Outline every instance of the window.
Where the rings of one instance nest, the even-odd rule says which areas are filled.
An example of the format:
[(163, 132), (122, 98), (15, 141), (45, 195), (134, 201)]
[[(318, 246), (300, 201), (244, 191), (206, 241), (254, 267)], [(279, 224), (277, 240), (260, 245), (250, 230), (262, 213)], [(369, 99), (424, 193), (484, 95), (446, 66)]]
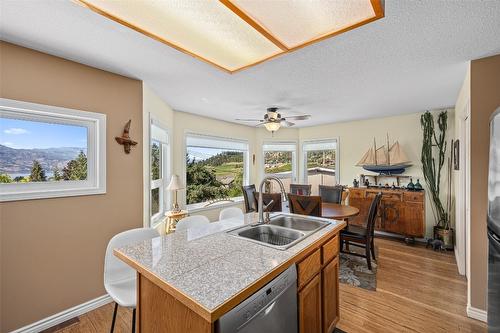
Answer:
[(150, 127), (150, 194), (150, 220), (152, 224), (162, 219), (164, 212), (169, 208), (168, 200), (168, 196), (165, 189), (170, 179), (170, 174), (168, 166), (169, 147), (168, 132), (159, 123), (152, 119)]
[(241, 186), (248, 183), (248, 143), (245, 141), (214, 137), (205, 136), (193, 134), (187, 134), (186, 139), (186, 203), (189, 205), (204, 203), (202, 207), (217, 201), (233, 200), (242, 196), (242, 190)]
[(327, 185), (332, 186), (337, 184), (338, 174), (337, 175), (338, 166), (337, 154), (338, 148), (336, 139), (332, 139), (326, 140), (307, 141), (303, 143), (304, 171), (304, 179), (306, 183), (312, 185), (312, 195), (318, 195), (318, 185)]
[[(286, 189), (289, 189), (291, 183), (296, 181), (296, 143), (292, 142), (272, 142), (268, 143), (264, 143), (263, 147), (264, 175), (273, 175), (281, 179)], [(278, 186), (275, 182), (270, 182), (272, 188), (268, 189), (272, 192), (279, 192), (280, 190)]]
[(5, 99), (0, 99), (0, 201), (8, 201), (105, 193), (106, 157), (105, 149), (106, 145), (105, 129), (106, 116), (101, 114)]

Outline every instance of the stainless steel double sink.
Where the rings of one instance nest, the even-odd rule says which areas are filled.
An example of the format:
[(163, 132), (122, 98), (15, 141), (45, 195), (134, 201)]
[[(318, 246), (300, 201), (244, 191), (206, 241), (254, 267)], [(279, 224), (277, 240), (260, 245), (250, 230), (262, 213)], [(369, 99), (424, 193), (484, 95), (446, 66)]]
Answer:
[(269, 223), (261, 224), (252, 224), (228, 231), (228, 234), (280, 250), (285, 250), (293, 246), (312, 234), (316, 232), (329, 224), (329, 222), (322, 221), (317, 219), (305, 216), (304, 217), (293, 215), (280, 214), (271, 218)]

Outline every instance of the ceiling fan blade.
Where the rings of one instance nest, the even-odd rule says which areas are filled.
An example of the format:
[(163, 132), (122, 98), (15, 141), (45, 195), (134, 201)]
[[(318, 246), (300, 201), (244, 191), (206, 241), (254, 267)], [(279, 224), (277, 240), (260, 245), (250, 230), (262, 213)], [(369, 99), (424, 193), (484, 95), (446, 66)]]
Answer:
[(310, 118), (312, 116), (308, 115), (300, 115), (298, 116), (289, 116), (285, 117), (288, 119), (301, 120), (306, 120)]
[(284, 119), (281, 121), (282, 125), (283, 123), (285, 127), (290, 127), (295, 125), (295, 123), (293, 123)]
[(238, 118), (234, 120), (239, 121), (258, 121), (262, 122), (264, 120), (260, 119), (240, 119)]

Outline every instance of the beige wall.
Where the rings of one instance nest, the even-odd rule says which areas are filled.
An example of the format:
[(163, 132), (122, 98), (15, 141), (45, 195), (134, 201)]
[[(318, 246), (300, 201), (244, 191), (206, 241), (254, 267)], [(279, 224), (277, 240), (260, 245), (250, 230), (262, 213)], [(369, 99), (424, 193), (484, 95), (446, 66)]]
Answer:
[[(353, 178), (359, 179), (359, 175), (363, 173), (368, 174), (363, 169), (355, 165), (363, 155), (373, 144), (373, 137), (377, 139), (377, 145), (385, 144), (387, 132), (391, 141), (398, 140), (408, 157), (413, 163), (412, 167), (408, 168), (405, 174), (412, 176), (415, 183), (418, 178), (422, 185), (426, 187), (421, 168), (420, 158), (422, 143), (422, 132), (420, 124), (421, 113), (414, 113), (405, 115), (349, 122), (338, 123), (298, 129), (300, 141), (315, 139), (338, 138), (339, 142), (339, 159), (338, 180), (340, 184), (352, 186)], [(434, 219), (431, 209), (429, 197), (427, 194), (426, 211), (426, 236), (431, 238)], [(448, 139), (454, 138), (454, 109), (448, 109)], [(446, 162), (443, 168), (443, 178), (446, 179)], [(304, 172), (302, 163), (299, 164), (301, 176)], [(438, 113), (434, 112), (435, 118)]]
[[(142, 88), (141, 82), (10, 44), (0, 43), (1, 97), (24, 101), (77, 109), (107, 114), (107, 194), (97, 195), (0, 203), (1, 225), (1, 324), (0, 331), (5, 332), (21, 327), (105, 294), (103, 286), (103, 263), (105, 248), (110, 238), (118, 232), (142, 225), (143, 192), (142, 165)], [(120, 134), (127, 119), (132, 119), (131, 137), (139, 142), (129, 155), (125, 155), (122, 147), (115, 142), (114, 137)]]
[[(297, 176), (297, 182), (303, 182), (303, 171), (301, 144), (304, 140), (332, 138), (339, 138), (339, 183), (346, 185), (351, 185), (354, 178), (358, 179), (363, 170), (355, 165), (372, 143), (374, 135), (381, 145), (388, 132), (391, 140), (399, 140), (408, 156), (415, 164), (405, 173), (414, 177), (414, 181), (419, 178), (425, 188), (425, 182), (422, 176), (420, 158), (422, 135), (420, 124), (420, 113), (359, 121), (332, 124), (296, 129), (283, 128), (273, 134), (262, 128), (255, 128), (222, 121), (178, 111), (174, 111), (157, 97), (150, 89), (144, 88), (144, 105), (150, 105), (149, 109), (164, 117), (166, 122), (171, 122), (172, 130), (170, 135), (172, 139), (171, 156), (173, 162), (172, 172), (181, 176), (184, 182), (185, 168), (184, 160), (185, 148), (185, 136), (187, 132), (248, 140), (250, 149), (249, 156), (252, 163), (252, 154), (255, 154), (255, 164), (250, 163), (250, 182), (258, 185), (263, 176), (263, 154), (262, 147), (263, 143), (271, 141), (280, 141), (295, 142), (297, 146), (296, 164)], [(426, 208), (426, 222), (427, 236), (431, 238), (434, 221), (428, 197)], [(194, 210), (192, 214), (206, 215), (211, 221), (217, 221), (220, 208)], [(449, 122), (448, 139), (454, 138), (454, 109), (448, 109)], [(179, 200), (180, 204), (185, 204), (185, 191), (180, 191)], [(443, 166), (443, 187), (446, 179), (447, 167)], [(145, 148), (144, 156), (146, 169), (148, 156)], [(236, 206), (243, 208), (242, 203)]]
[[(143, 84), (143, 169), (143, 178), (144, 190), (143, 199), (144, 203), (143, 222), (146, 227), (150, 225), (150, 210), (149, 206), (150, 180), (150, 148), (149, 144), (150, 136), (150, 122), (152, 118), (168, 131), (170, 138), (168, 139), (172, 140), (172, 136), (174, 121), (174, 110), (162, 100), (158, 96), (154, 91), (145, 84)], [(172, 160), (171, 157), (168, 161), (168, 170), (172, 171)], [(165, 191), (166, 196), (167, 194), (166, 202), (170, 203), (170, 195), (169, 191)], [(160, 232), (164, 231), (164, 224), (157, 224)], [(166, 179), (167, 184), (164, 186), (167, 186), (170, 179)]]
[(475, 308), (486, 310), (487, 288), (487, 253), (488, 249), (486, 224), (487, 204), (487, 185), (489, 142), (489, 120), (491, 115), (500, 105), (500, 55), (472, 61), (470, 66), (471, 126), (471, 193), (471, 230), (470, 234), (471, 250), (471, 272), (470, 276), (471, 288), (471, 294), (470, 305)]

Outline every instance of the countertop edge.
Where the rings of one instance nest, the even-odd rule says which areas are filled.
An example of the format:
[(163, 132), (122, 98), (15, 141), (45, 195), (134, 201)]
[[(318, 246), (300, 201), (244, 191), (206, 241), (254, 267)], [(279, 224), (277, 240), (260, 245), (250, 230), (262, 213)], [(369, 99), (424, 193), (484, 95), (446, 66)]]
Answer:
[(183, 293), (165, 281), (137, 262), (132, 260), (121, 252), (116, 249), (113, 250), (114, 255), (136, 270), (139, 273), (143, 275), (156, 285), (174, 297), (186, 306), (208, 321), (212, 321), (211, 311), (187, 295)]
[(150, 271), (137, 262), (131, 259), (121, 252), (116, 249), (113, 251), (114, 255), (135, 269), (159, 287), (206, 320), (212, 323), (248, 297), (268, 283), (277, 276), (288, 268), (291, 264), (299, 261), (311, 253), (313, 249), (324, 243), (335, 234), (345, 227), (346, 221), (337, 221), (338, 223), (335, 227), (329, 231), (281, 264), (236, 294), (214, 309), (210, 310), (179, 290)]

